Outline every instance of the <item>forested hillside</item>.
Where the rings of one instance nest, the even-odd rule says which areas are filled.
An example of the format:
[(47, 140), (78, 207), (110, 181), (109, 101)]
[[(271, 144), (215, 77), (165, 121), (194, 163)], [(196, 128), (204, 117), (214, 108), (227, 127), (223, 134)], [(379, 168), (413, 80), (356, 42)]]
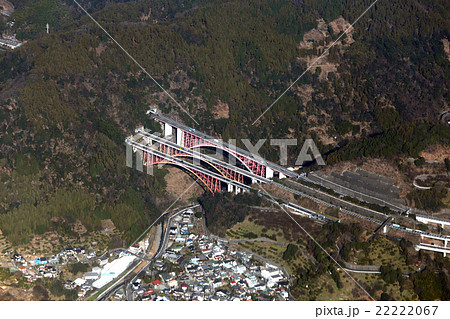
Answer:
[[(309, 72), (255, 125), (250, 125), (307, 67), (312, 60), (341, 35), (336, 21), (353, 22), (372, 1), (338, 0), (276, 0), (214, 1), (169, 0), (147, 1), (96, 1), (80, 0), (82, 4), (116, 40), (186, 108), (200, 124), (200, 129), (225, 139), (247, 137), (252, 139), (293, 137), (301, 140), (312, 136), (331, 162), (363, 156), (388, 156), (401, 152), (412, 155), (430, 143), (449, 143), (449, 128), (439, 124), (439, 115), (447, 108), (449, 79), (449, 53), (444, 51), (449, 35), (449, 1), (413, 0), (379, 1), (329, 52), (318, 66)], [(59, 228), (51, 221), (54, 216), (68, 220), (79, 219), (91, 229), (97, 226), (100, 219), (111, 218), (130, 243), (171, 199), (164, 197), (164, 171), (158, 171), (156, 176), (145, 176), (125, 167), (124, 140), (139, 124), (158, 129), (144, 114), (151, 104), (190, 125), (194, 124), (71, 0), (20, 0), (15, 2), (13, 30), (25, 44), (15, 51), (0, 51), (0, 173), (0, 228), (14, 243), (27, 242), (29, 234)], [(277, 150), (266, 143), (261, 153), (272, 160), (278, 158)], [(302, 142), (299, 147), (289, 147), (291, 161), (296, 158)], [(311, 38), (313, 28), (320, 31), (321, 37)], [(385, 149), (386, 141), (395, 140), (395, 146)], [(73, 210), (71, 203), (80, 201), (81, 207)], [(45, 32), (45, 23), (50, 24), (50, 35)], [(42, 216), (38, 223), (33, 216)]]

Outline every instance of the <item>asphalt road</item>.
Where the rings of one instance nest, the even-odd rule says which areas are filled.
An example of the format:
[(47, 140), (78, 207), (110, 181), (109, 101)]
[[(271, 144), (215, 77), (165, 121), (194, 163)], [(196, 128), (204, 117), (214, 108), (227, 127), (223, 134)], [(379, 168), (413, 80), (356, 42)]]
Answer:
[(133, 291), (131, 285), (140, 277), (141, 273), (146, 271), (151, 262), (158, 259), (164, 252), (166, 250), (169, 238), (169, 229), (172, 221), (175, 217), (184, 212), (188, 209), (192, 209), (200, 206), (197, 204), (183, 209), (178, 212), (170, 217), (167, 222), (166, 230), (163, 234), (163, 240), (159, 247), (159, 248), (155, 255), (149, 260), (148, 264), (139, 271), (126, 286), (126, 301), (133, 301), (134, 299)]

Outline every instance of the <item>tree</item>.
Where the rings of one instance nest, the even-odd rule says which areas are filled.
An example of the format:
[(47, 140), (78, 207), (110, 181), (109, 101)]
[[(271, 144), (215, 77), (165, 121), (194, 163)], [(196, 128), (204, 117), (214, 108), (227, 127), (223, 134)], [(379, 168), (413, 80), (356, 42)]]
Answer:
[(425, 165), (425, 158), (421, 157), (417, 158), (419, 159), (414, 160), (414, 164), (419, 167), (423, 165), (424, 163)]
[(56, 280), (52, 280), (50, 284), (50, 291), (52, 295), (59, 297), (63, 295), (65, 290), (65, 289), (61, 281), (57, 279)]
[(412, 279), (416, 293), (419, 295), (420, 300), (434, 300), (441, 299), (443, 295), (443, 283), (433, 271), (427, 268), (420, 272), (413, 274)]
[(283, 260), (287, 260), (288, 261), (292, 259), (294, 257), (298, 250), (298, 246), (294, 244), (288, 244), (288, 245), (282, 256)]
[(79, 273), (84, 273), (88, 271), (88, 265), (80, 262), (74, 264), (71, 264), (69, 267), (70, 272), (75, 275)]
[(382, 292), (381, 297), (380, 296), (381, 301), (389, 301), (391, 298), (389, 294), (385, 292)]
[(450, 171), (450, 158), (445, 158), (445, 160), (444, 160), (447, 171)]

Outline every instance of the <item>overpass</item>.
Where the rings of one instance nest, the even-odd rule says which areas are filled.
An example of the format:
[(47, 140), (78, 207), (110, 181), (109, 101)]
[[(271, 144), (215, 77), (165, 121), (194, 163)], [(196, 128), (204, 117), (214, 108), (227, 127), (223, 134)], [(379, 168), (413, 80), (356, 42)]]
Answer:
[(443, 255), (445, 258), (447, 254), (450, 254), (450, 247), (433, 245), (421, 243), (414, 246), (417, 251), (419, 251), (422, 249), (432, 251), (439, 252), (443, 253)]
[(238, 147), (217, 139), (166, 117), (157, 113), (155, 109), (147, 111), (149, 115), (162, 125), (164, 137), (174, 137), (177, 145), (190, 149), (197, 148), (213, 148), (222, 150), (229, 154), (240, 162), (249, 171), (259, 176), (266, 178), (276, 177), (281, 178), (289, 177), (298, 178), (299, 174), (298, 174), (272, 162), (267, 161), (264, 159)]
[(388, 226), (392, 219), (392, 217), (390, 216), (385, 220), (383, 221), (381, 225), (377, 227), (373, 234), (367, 239), (367, 242), (369, 242), (375, 238), (380, 231), (383, 230), (383, 233), (386, 234), (388, 230)]
[(251, 179), (252, 183), (258, 182), (265, 183), (271, 183), (271, 180), (253, 173), (245, 169), (242, 169), (225, 161), (220, 160), (214, 157), (200, 152), (194, 149), (190, 149), (179, 145), (171, 141), (150, 133), (149, 130), (142, 128), (137, 128), (135, 132), (142, 135), (146, 142), (151, 145), (155, 145), (158, 150), (171, 155), (179, 157), (189, 157), (197, 160), (197, 161), (204, 161), (218, 169), (221, 173), (232, 179), (243, 180), (244, 176)]
[(450, 222), (449, 220), (433, 217), (422, 215), (416, 215), (416, 220), (425, 224), (431, 223), (433, 224), (437, 224), (441, 226), (441, 228), (444, 228), (446, 226), (450, 226)]
[(223, 174), (214, 172), (194, 163), (183, 160), (173, 154), (168, 154), (159, 150), (153, 145), (149, 145), (140, 133), (125, 139), (126, 145), (126, 161), (128, 167), (132, 167), (132, 158), (133, 152), (136, 153), (136, 169), (139, 171), (143, 171), (143, 166), (147, 166), (147, 173), (151, 173), (151, 166), (158, 164), (169, 164), (181, 167), (197, 177), (207, 189), (213, 193), (220, 192), (225, 186), (228, 191), (234, 191), (237, 193), (241, 191), (247, 191), (251, 190), (251, 187), (243, 183), (243, 181), (231, 179)]
[[(169, 164), (177, 166), (196, 176), (201, 183), (213, 194), (222, 190), (238, 192), (249, 191), (253, 189), (249, 184), (256, 183), (270, 184), (294, 194), (307, 198), (329, 207), (337, 208), (341, 212), (355, 217), (364, 219), (379, 225), (378, 229), (387, 232), (388, 228), (417, 235), (423, 238), (442, 240), (446, 247), (450, 237), (409, 228), (395, 224), (391, 224), (391, 216), (375, 211), (369, 210), (373, 213), (371, 217), (359, 214), (342, 207), (340, 203), (332, 203), (307, 194), (270, 179), (272, 177), (300, 177), (300, 175), (261, 158), (255, 158), (248, 152), (226, 143), (220, 141), (177, 122), (151, 111), (151, 116), (161, 123), (164, 129), (164, 138), (152, 133), (142, 127), (135, 130), (136, 135), (128, 137), (125, 141), (127, 148), (127, 166), (132, 167), (133, 152), (136, 153), (136, 170), (143, 171), (143, 166), (147, 166), (147, 173), (151, 173), (151, 166), (159, 164)], [(295, 214), (300, 214), (324, 222), (333, 222), (333, 220), (324, 216), (294, 204), (285, 202), (285, 207)], [(238, 159), (237, 163), (230, 163), (199, 151), (200, 147), (210, 147), (223, 150)], [(321, 191), (310, 189), (316, 193)], [(376, 219), (382, 216), (382, 220)]]

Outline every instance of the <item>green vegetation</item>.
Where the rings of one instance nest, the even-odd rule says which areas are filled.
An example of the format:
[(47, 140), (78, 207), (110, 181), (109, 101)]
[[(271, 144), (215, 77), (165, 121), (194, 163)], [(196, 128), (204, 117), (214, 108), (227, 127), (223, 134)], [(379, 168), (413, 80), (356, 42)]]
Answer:
[(196, 212), (195, 212), (194, 216), (197, 218), (202, 218), (203, 214), (202, 212), (198, 211)]
[(407, 194), (408, 199), (414, 201), (416, 207), (429, 211), (437, 211), (443, 207), (444, 207), (443, 200), (446, 198), (448, 191), (445, 187), (436, 187), (429, 190), (422, 190), (416, 189)]
[[(199, 198), (199, 202), (205, 212), (206, 224), (208, 228), (212, 233), (223, 237), (228, 229), (237, 223), (242, 222), (245, 218), (252, 210), (252, 209), (247, 206), (259, 206), (261, 202), (261, 198), (255, 193), (243, 193), (235, 195), (228, 193), (217, 193), (213, 195), (206, 193)], [(254, 238), (255, 234), (251, 234), (247, 234), (248, 238)]]
[(77, 263), (72, 264), (69, 266), (69, 270), (72, 274), (76, 275), (80, 273), (84, 273), (88, 271), (89, 267), (89, 265), (84, 263), (79, 262)]
[(414, 164), (419, 167), (423, 165), (424, 163), (425, 165), (425, 159), (422, 157), (420, 157), (414, 161)]
[(52, 227), (63, 233), (70, 233), (72, 228), (62, 221), (51, 220), (55, 217), (60, 217), (69, 222), (73, 222), (76, 220), (80, 220), (91, 230), (99, 226), (99, 220), (95, 218), (92, 213), (95, 202), (91, 195), (81, 190), (68, 191), (61, 189), (56, 192), (54, 196), (47, 201), (36, 205), (26, 203), (13, 210), (0, 216), (0, 226), (5, 236), (14, 244), (18, 244), (27, 242), (31, 234), (42, 234), (47, 231)]
[(10, 270), (7, 268), (0, 268), (0, 280), (1, 282), (5, 282), (9, 277), (10, 279), (11, 274)]
[(414, 284), (414, 288), (421, 300), (434, 300), (441, 299), (443, 295), (443, 283), (435, 273), (428, 269), (424, 269), (426, 270), (416, 273), (412, 276), (412, 280)]
[[(225, 138), (243, 136), (254, 138), (268, 135), (282, 137), (292, 130), (301, 140), (308, 127), (299, 111), (312, 115), (316, 112), (291, 91), (263, 118), (263, 133), (259, 127), (247, 125), (264, 109), (306, 65), (296, 60), (299, 55), (315, 53), (301, 51), (296, 47), (305, 32), (316, 26), (316, 17), (323, 17), (327, 23), (341, 14), (348, 20), (354, 18), (366, 4), (346, 3), (325, 0), (303, 3), (287, 1), (200, 1), (196, 10), (189, 11), (194, 1), (167, 1), (98, 4), (89, 2), (90, 11), (115, 37), (134, 56), (167, 87), (170, 82), (185, 82), (174, 72), (179, 71), (186, 75), (189, 88), (176, 89), (173, 93), (183, 103), (190, 96), (187, 107), (202, 124), (202, 130), (211, 130)], [(8, 126), (32, 132), (36, 135), (6, 134), (0, 136), (5, 148), (5, 158), (11, 158), (12, 153), (37, 154), (31, 172), (48, 166), (50, 171), (40, 178), (54, 188), (73, 187), (68, 176), (89, 186), (89, 192), (98, 195), (103, 204), (111, 205), (107, 193), (114, 192), (110, 198), (120, 198), (116, 190), (122, 186), (142, 185), (143, 176), (131, 176), (122, 165), (123, 139), (140, 123), (154, 129), (158, 127), (143, 114), (149, 104), (158, 104), (163, 111), (172, 111), (175, 107), (155, 94), (159, 89), (131, 63), (123, 63), (122, 54), (116, 47), (108, 45), (103, 34), (96, 28), (83, 28), (90, 21), (77, 10), (74, 3), (49, 0), (31, 1), (22, 0), (17, 3), (15, 30), (19, 37), (31, 40), (23, 48), (3, 55), (0, 60), (0, 82), (25, 76), (26, 81), (11, 92), (18, 97), (18, 110), (1, 109), (1, 118), (9, 118)], [(400, 149), (415, 153), (422, 146), (413, 144), (423, 134), (423, 130), (414, 135), (403, 134), (392, 147), (384, 147), (402, 121), (415, 115), (416, 103), (433, 100), (426, 111), (432, 113), (442, 96), (444, 81), (442, 71), (448, 63), (434, 32), (444, 25), (440, 3), (429, 8), (425, 15), (414, 1), (407, 7), (395, 2), (374, 7), (372, 21), (379, 26), (363, 36), (357, 31), (367, 29), (367, 22), (364, 18), (354, 36), (356, 41), (344, 56), (338, 50), (332, 54), (342, 65), (335, 76), (325, 83), (317, 80), (317, 75), (306, 74), (299, 84), (312, 84), (314, 91), (312, 105), (336, 117), (336, 130), (341, 133), (359, 130), (345, 116), (358, 121), (375, 123), (372, 130), (384, 130), (380, 138), (369, 138), (370, 145), (350, 144), (329, 155), (330, 162), (358, 156), (377, 156), (381, 153), (391, 154)], [(228, 121), (213, 118), (213, 108), (219, 99), (231, 107)], [(148, 177), (148, 191), (160, 192), (164, 187), (161, 176)], [(411, 84), (405, 88), (390, 88), (391, 81), (383, 81), (388, 76), (395, 76)], [(437, 142), (436, 135), (447, 136), (444, 131), (430, 129), (431, 138), (423, 139), (421, 145)], [(393, 24), (389, 30), (384, 21), (395, 21), (406, 15), (416, 16), (401, 25)], [(158, 24), (137, 23), (150, 9)], [(388, 107), (377, 98), (379, 92), (387, 92), (386, 99), (396, 106)], [(417, 29), (412, 21), (421, 21), (419, 44), (411, 31)], [(270, 158), (276, 158), (276, 152), (265, 145), (261, 152)], [(6, 197), (7, 211), (20, 206)], [(50, 22), (51, 34), (46, 36), (44, 29), (45, 22)], [(290, 157), (298, 154), (299, 147), (291, 147)], [(426, 56), (430, 67), (422, 66), (422, 56)], [(371, 78), (365, 82), (358, 79), (362, 74)], [(385, 58), (393, 67), (378, 63)], [(405, 66), (403, 55), (412, 55)], [(405, 103), (405, 97), (411, 98), (415, 103)], [(338, 36), (331, 33), (329, 41)], [(121, 112), (109, 112), (111, 107)], [(58, 174), (54, 181), (49, 176)], [(105, 186), (111, 192), (102, 192)], [(419, 84), (422, 90), (414, 89)], [(114, 27), (122, 22), (121, 28)]]
[[(311, 50), (299, 49), (297, 45), (305, 33), (317, 25), (317, 17), (323, 18), (327, 23), (341, 15), (349, 21), (353, 21), (370, 2), (320, 0), (303, 2), (282, 0), (213, 1), (167, 0), (157, 2), (89, 3), (90, 11), (138, 61), (167, 88), (171, 82), (187, 84), (173, 90), (174, 95), (201, 122), (201, 129), (214, 132), (224, 138), (248, 137), (255, 139), (267, 136), (283, 137), (293, 133), (300, 140), (315, 133), (307, 133), (309, 126), (305, 117), (319, 115), (323, 111), (331, 116), (332, 122), (326, 123), (322, 113), (317, 120), (318, 125), (329, 124), (339, 134), (358, 133), (361, 129), (351, 121), (368, 123), (370, 128), (361, 133), (364, 137), (377, 132), (388, 142), (394, 131), (420, 116), (431, 120), (444, 102), (448, 63), (441, 42), (446, 25), (445, 2), (425, 3), (393, 1), (379, 4), (370, 11), (370, 19), (362, 19), (352, 36), (356, 42), (345, 49), (334, 47), (328, 59), (340, 65), (326, 80), (318, 80), (321, 68), (313, 74), (307, 73), (297, 85), (311, 85), (314, 91), (309, 102), (290, 91), (265, 115), (261, 126), (248, 125), (286, 88), (287, 84), (305, 69), (306, 63), (297, 58), (319, 53), (318, 45), (327, 45), (338, 36), (328, 28), (330, 34)], [(117, 47), (107, 44), (104, 35), (79, 11), (74, 3), (49, 0), (32, 1), (22, 0), (17, 5), (15, 30), (21, 38), (32, 39), (23, 49), (7, 54), (0, 61), (0, 80), (27, 74), (37, 75), (28, 79), (20, 95), (20, 106), (25, 111), (20, 123), (32, 122), (34, 130), (44, 130), (54, 136), (62, 130), (78, 134), (87, 131), (101, 132), (116, 142), (139, 123), (152, 126), (143, 115), (149, 104), (157, 104), (164, 113), (175, 110), (174, 105), (156, 93), (159, 89), (130, 62), (123, 63), (123, 55)], [(418, 136), (400, 136), (398, 144), (387, 147), (378, 139), (370, 145), (349, 144), (341, 151), (330, 153), (331, 162), (359, 156), (388, 155), (399, 151), (416, 152), (415, 138), (421, 139), (426, 132), (419, 132)], [(231, 113), (228, 119), (213, 119), (214, 107), (219, 100), (228, 104)], [(261, 152), (269, 158), (277, 158), (276, 151), (265, 144)], [(49, 35), (44, 34), (44, 21), (49, 22), (53, 32)], [(290, 147), (290, 159), (298, 156), (299, 147)], [(335, 147), (316, 142), (324, 153)], [(115, 118), (107, 110), (111, 105), (120, 112)], [(151, 11), (151, 18), (147, 21), (140, 19)], [(184, 113), (180, 112), (181, 119), (191, 121)], [(89, 158), (93, 156), (88, 150), (82, 150)]]
[(41, 301), (45, 301), (49, 300), (49, 294), (47, 290), (44, 286), (39, 283), (33, 287), (32, 292), (33, 300)]
[(347, 120), (343, 121), (342, 121), (336, 124), (336, 130), (338, 134), (343, 135), (344, 135), (352, 131), (354, 134), (359, 133), (360, 128), (358, 125), (354, 125), (352, 124)]
[(291, 260), (297, 252), (298, 250), (298, 246), (294, 244), (288, 244), (288, 245), (284, 253), (283, 254), (283, 259), (286, 260)]
[[(80, 1), (97, 20), (167, 89), (201, 124), (198, 129), (226, 139), (247, 137), (254, 141), (260, 138), (296, 136), (299, 146), (288, 148), (290, 161), (296, 160), (304, 137), (313, 137), (329, 164), (365, 157), (389, 157), (401, 154), (417, 158), (424, 147), (438, 143), (449, 145), (450, 127), (437, 124), (436, 116), (447, 102), (449, 73), (449, 63), (441, 40), (448, 37), (448, 7), (443, 0), (434, 1), (396, 0), (377, 3), (358, 24), (351, 36), (355, 41), (349, 45), (338, 44), (329, 52), (328, 62), (336, 63), (336, 70), (319, 80), (325, 68), (306, 74), (262, 119), (259, 125), (250, 125), (306, 67), (306, 59), (316, 55), (339, 36), (328, 26), (328, 34), (310, 49), (300, 49), (298, 45), (305, 33), (317, 26), (317, 18), (323, 18), (326, 24), (341, 15), (348, 21), (353, 21), (372, 1), (320, 0), (316, 1), (262, 0), (199, 1), (183, 0), (140, 1)], [(13, 245), (26, 244), (32, 235), (52, 230), (64, 235), (75, 236), (71, 226), (78, 219), (91, 233), (99, 228), (101, 220), (111, 218), (120, 232), (110, 244), (119, 245), (121, 240), (131, 243), (171, 200), (165, 193), (165, 170), (155, 170), (155, 176), (147, 176), (125, 166), (123, 140), (140, 124), (154, 130), (161, 129), (143, 113), (151, 106), (158, 106), (163, 113), (178, 114), (180, 120), (191, 126), (190, 119), (160, 92), (159, 88), (112, 43), (72, 1), (40, 0), (17, 0), (14, 32), (27, 43), (16, 51), (0, 52), (0, 163), (3, 169), (0, 178), (0, 229)], [(272, 218), (254, 222), (255, 228), (238, 234), (243, 237), (264, 236), (284, 240), (307, 251), (319, 264), (296, 264), (296, 258), (289, 259), (290, 266), (296, 267), (294, 294), (315, 299), (324, 291), (313, 284), (331, 273), (334, 283), (325, 288), (332, 291), (346, 285), (326, 255), (299, 232), (297, 225), (271, 213)], [(200, 197), (210, 231), (221, 235), (252, 212), (248, 205), (260, 205), (260, 199), (255, 195), (215, 194)], [(344, 245), (343, 255), (351, 259), (353, 250), (365, 252), (371, 248), (362, 243), (360, 227), (350, 224), (329, 224), (318, 230), (303, 220), (313, 230), (321, 245), (333, 255), (338, 238), (345, 235), (353, 239)], [(446, 194), (443, 189), (409, 194), (419, 207), (429, 210), (438, 210)], [(313, 127), (325, 128), (327, 137), (340, 135), (339, 144), (324, 145)], [(260, 152), (269, 159), (277, 159), (278, 152), (266, 142)], [(229, 108), (228, 118), (219, 118), (214, 114), (220, 101)], [(35, 293), (38, 299), (48, 299), (48, 292), (40, 286)], [(425, 298), (434, 298), (429, 290), (417, 292)], [(422, 274), (415, 279), (419, 288), (421, 278), (433, 275)], [(50, 23), (50, 35), (45, 34), (45, 23)], [(379, 298), (387, 299), (395, 297), (389, 292)], [(59, 295), (59, 285), (49, 289)], [(379, 292), (384, 287), (372, 286), (373, 291)], [(253, 245), (268, 254), (270, 250)], [(385, 272), (387, 281), (394, 277)], [(307, 283), (315, 289), (304, 289)]]
[(50, 280), (47, 285), (48, 290), (49, 290), (52, 295), (59, 298), (63, 296), (64, 296), (64, 300), (76, 300), (78, 296), (76, 290), (73, 290), (65, 289), (63, 284), (60, 280), (56, 279), (52, 280)]
[(384, 265), (380, 267), (381, 275), (381, 276), (384, 281), (390, 284), (392, 284), (398, 281), (398, 282), (402, 283), (403, 282), (403, 278), (401, 270), (399, 268), (395, 269), (391, 266), (390, 265), (384, 266)]
[(327, 156), (327, 163), (332, 164), (340, 161), (349, 160), (362, 157), (386, 157), (399, 154), (404, 154), (413, 157), (418, 157), (418, 155), (426, 146), (438, 143), (443, 143), (448, 144), (450, 141), (450, 127), (438, 124), (433, 124), (421, 122), (415, 122), (404, 124), (398, 127), (390, 129), (373, 137), (368, 138), (354, 144), (349, 144), (332, 153)]

